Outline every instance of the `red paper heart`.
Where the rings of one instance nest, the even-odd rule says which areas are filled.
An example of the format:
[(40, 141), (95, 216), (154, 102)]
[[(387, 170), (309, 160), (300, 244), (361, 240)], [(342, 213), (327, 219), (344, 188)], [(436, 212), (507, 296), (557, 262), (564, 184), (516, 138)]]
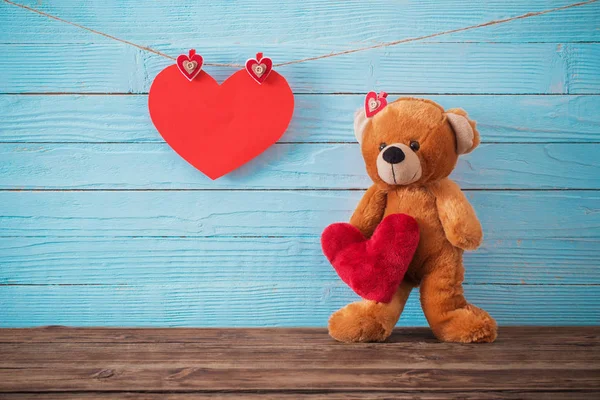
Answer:
[(189, 52), (188, 56), (182, 54), (177, 57), (177, 65), (181, 73), (191, 82), (200, 72), (203, 64), (203, 58), (192, 49)]
[(245, 64), (245, 68), (250, 75), (257, 83), (262, 84), (266, 80), (272, 69), (273, 64), (271, 59), (267, 57), (263, 57), (262, 53), (258, 53), (256, 59), (248, 59)]
[(386, 98), (388, 93), (382, 92), (379, 95), (372, 91), (366, 95), (365, 100), (365, 113), (368, 118), (372, 117), (384, 108), (387, 104)]
[(366, 299), (385, 303), (390, 302), (405, 274), (415, 253), (419, 240), (419, 227), (415, 219), (405, 214), (390, 214), (378, 226), (370, 239), (366, 239), (356, 227), (347, 223), (338, 223), (328, 226), (324, 231), (321, 238), (323, 252), (343, 281), (360, 296)]
[(151, 118), (155, 126), (166, 142), (183, 158), (212, 179), (216, 179), (244, 164), (264, 151), (281, 137), (287, 128), (292, 117), (294, 104), (293, 93), (284, 77), (273, 70), (262, 85), (257, 84), (244, 69), (233, 74), (220, 86), (207, 72), (201, 71), (193, 81), (189, 82), (178, 72), (178, 66), (172, 65), (159, 73), (152, 84), (149, 94), (149, 109)]

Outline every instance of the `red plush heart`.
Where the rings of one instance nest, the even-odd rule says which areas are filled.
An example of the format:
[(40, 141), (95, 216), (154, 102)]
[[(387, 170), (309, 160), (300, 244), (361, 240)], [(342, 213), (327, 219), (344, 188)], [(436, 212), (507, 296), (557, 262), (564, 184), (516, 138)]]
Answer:
[(149, 94), (149, 111), (153, 123), (166, 142), (183, 158), (212, 179), (216, 179), (244, 164), (264, 151), (281, 137), (287, 128), (292, 117), (294, 104), (293, 93), (284, 77), (273, 70), (262, 85), (257, 84), (245, 69), (235, 73), (220, 85), (208, 74), (202, 70), (192, 81), (188, 81), (179, 71), (175, 64), (159, 72), (152, 85)]
[(328, 226), (324, 231), (321, 238), (323, 252), (343, 281), (360, 296), (366, 299), (385, 303), (390, 302), (405, 274), (415, 253), (419, 240), (419, 227), (415, 219), (405, 214), (390, 214), (378, 226), (370, 239), (366, 239), (356, 227), (347, 223), (338, 223)]

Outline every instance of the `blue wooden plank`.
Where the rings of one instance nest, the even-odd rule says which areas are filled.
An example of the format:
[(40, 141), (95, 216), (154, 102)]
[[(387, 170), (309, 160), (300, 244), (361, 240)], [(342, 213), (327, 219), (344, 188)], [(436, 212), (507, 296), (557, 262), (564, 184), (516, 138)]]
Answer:
[[(223, 178), (212, 181), (182, 159), (166, 144), (0, 144), (0, 189), (244, 189), (315, 189), (367, 189), (372, 183), (366, 172), (358, 144), (280, 144), (270, 147), (266, 152)], [(461, 158), (452, 176), (464, 189), (600, 189), (600, 144), (488, 144)]]
[[(0, 120), (0, 142), (163, 142), (151, 123), (147, 110), (147, 96), (69, 95), (52, 96), (42, 95), (0, 95), (0, 109), (2, 113)], [(541, 96), (537, 95), (431, 95), (427, 97), (439, 103), (446, 108), (461, 107), (468, 111), (470, 116), (477, 121), (483, 142), (600, 142), (600, 96), (582, 95)], [(290, 126), (280, 142), (355, 142), (352, 130), (353, 112), (363, 104), (364, 95), (296, 95), (294, 116)], [(390, 94), (389, 99), (394, 100), (398, 95)]]
[[(569, 46), (566, 50), (568, 53), (566, 57), (578, 60), (577, 65), (572, 68), (567, 79), (567, 93), (598, 93), (600, 90), (600, 79), (587, 79), (588, 74), (594, 74), (600, 76), (599, 70), (600, 62), (600, 52), (590, 51), (594, 46), (588, 43), (577, 43)], [(600, 23), (596, 22), (596, 29), (600, 31), (598, 27)], [(599, 14), (596, 21), (600, 21), (600, 16)]]
[[(432, 94), (457, 93), (490, 94), (530, 94), (597, 93), (600, 77), (595, 71), (594, 64), (600, 53), (600, 43), (574, 44), (532, 43), (418, 43), (389, 48), (384, 48), (276, 68), (288, 79), (294, 93), (364, 93), (374, 89), (390, 92)], [(158, 72), (174, 62), (119, 43), (79, 44), (13, 45), (0, 43), (0, 92), (5, 93), (89, 92), (110, 93), (145, 93)], [(257, 47), (240, 45), (231, 46), (211, 45), (202, 47), (202, 54), (207, 62), (240, 63), (257, 51)], [(259, 47), (277, 62), (309, 57), (315, 54), (315, 46), (307, 44), (290, 46), (269, 45)], [(209, 67), (205, 69), (221, 82), (240, 68)], [(187, 48), (164, 45), (158, 49), (174, 56), (186, 52)], [(23, 63), (30, 59), (40, 60), (35, 63)]]
[[(18, 0), (23, 4), (122, 38), (147, 44), (168, 42), (199, 46), (208, 43), (300, 43), (309, 42), (329, 47), (334, 43), (352, 45), (382, 42), (414, 37), (572, 4), (576, 0), (515, 0), (476, 2), (453, 0), (438, 1), (432, 0), (394, 2), (382, 0), (336, 2), (280, 0), (274, 8), (271, 3), (258, 0), (229, 2), (199, 1), (183, 3), (177, 0), (163, 0), (159, 2), (113, 0), (100, 2), (92, 0), (63, 0), (59, 2), (43, 2), (35, 0)], [(435, 38), (436, 41), (534, 42), (571, 41), (592, 41), (600, 39), (599, 30), (591, 28), (597, 25), (600, 9), (598, 3), (471, 31)], [(0, 37), (13, 43), (84, 42), (104, 40), (79, 29), (0, 3)]]
[[(287, 284), (297, 282), (321, 285), (338, 282), (339, 278), (322, 253), (319, 239), (315, 237), (260, 238), (94, 238), (12, 237), (0, 240), (0, 285), (149, 285), (161, 282), (178, 285), (194, 282), (211, 282), (217, 285), (224, 285), (239, 280), (249, 283)], [(478, 251), (465, 253), (466, 280), (467, 284), (562, 284), (600, 284), (600, 240), (486, 240)]]
[[(600, 30), (595, 28), (600, 17), (600, 2), (574, 9), (401, 46), (278, 68), (290, 81), (298, 100), (293, 124), (281, 143), (239, 172), (212, 184), (173, 154), (163, 143), (147, 118), (146, 96), (0, 96), (0, 142), (14, 142), (0, 146), (0, 187), (11, 190), (0, 193), (0, 326), (32, 326), (41, 324), (167, 326), (323, 326), (331, 311), (357, 297), (341, 283), (319, 251), (318, 235), (327, 223), (348, 219), (363, 191), (330, 190), (365, 187), (368, 183), (358, 157), (351, 133), (352, 114), (368, 90), (428, 94), (446, 107), (463, 106), (479, 123), (484, 141), (522, 144), (488, 144), (462, 161), (454, 178), (470, 189), (595, 189), (583, 191), (468, 191), (485, 229), (486, 241), (479, 251), (466, 254), (468, 296), (506, 324), (600, 324), (598, 248), (600, 237), (597, 144), (572, 142), (598, 142), (600, 96), (550, 96), (546, 94), (600, 94)], [(184, 4), (175, 0), (152, 3), (129, 0), (41, 2), (22, 0), (26, 4), (176, 55), (196, 46), (209, 62), (241, 62), (261, 49), (279, 62), (445, 30), (567, 4), (570, 0), (539, 0), (465, 4), (459, 0), (408, 2), (330, 2), (281, 0), (275, 8), (257, 0)], [(0, 92), (146, 93), (153, 76), (170, 61), (0, 3)], [(426, 325), (416, 298), (412, 295), (401, 325)], [(220, 82), (236, 69), (207, 68)], [(506, 96), (432, 95), (438, 93), (510, 94)], [(341, 163), (331, 163), (332, 152), (343, 155)], [(324, 144), (299, 144), (295, 142), (339, 142)], [(64, 145), (57, 142), (99, 142)], [(538, 92), (541, 96), (511, 95)]]
[[(92, 191), (88, 192), (70, 191), (44, 191), (34, 192), (20, 191), (0, 192), (0, 235), (5, 236), (69, 236), (73, 237), (94, 236), (116, 237), (121, 236), (187, 236), (196, 237), (219, 236), (319, 236), (325, 226), (333, 222), (347, 221), (362, 196), (362, 191), (310, 191)], [(600, 235), (600, 191), (474, 191), (466, 193), (481, 220), (487, 240), (566, 239), (598, 239)]]
[[(329, 315), (338, 308), (358, 298), (343, 283), (316, 285), (298, 283), (287, 285), (264, 284), (260, 285), (240, 281), (224, 286), (205, 282), (191, 283), (184, 286), (161, 284), (146, 286), (0, 286), (0, 327), (20, 327), (44, 325), (105, 326), (187, 326), (210, 327), (325, 326)], [(600, 309), (597, 300), (600, 295), (600, 286), (466, 285), (465, 292), (470, 301), (486, 309), (503, 325), (590, 325), (600, 323)], [(402, 326), (426, 326), (416, 290), (411, 296), (400, 320)]]

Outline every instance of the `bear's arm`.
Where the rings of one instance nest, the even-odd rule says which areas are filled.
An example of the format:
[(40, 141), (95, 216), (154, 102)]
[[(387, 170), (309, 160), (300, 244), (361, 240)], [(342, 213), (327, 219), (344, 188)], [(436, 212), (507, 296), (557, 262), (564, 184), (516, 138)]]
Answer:
[(382, 219), (385, 211), (387, 200), (387, 191), (382, 190), (373, 185), (365, 193), (353, 214), (350, 220), (350, 224), (358, 228), (365, 237), (370, 238), (375, 229)]
[(436, 204), (439, 216), (446, 236), (450, 243), (459, 248), (466, 250), (474, 250), (481, 244), (483, 237), (482, 228), (473, 208), (466, 198), (458, 185), (449, 179), (443, 179), (433, 185), (431, 189), (436, 198)]

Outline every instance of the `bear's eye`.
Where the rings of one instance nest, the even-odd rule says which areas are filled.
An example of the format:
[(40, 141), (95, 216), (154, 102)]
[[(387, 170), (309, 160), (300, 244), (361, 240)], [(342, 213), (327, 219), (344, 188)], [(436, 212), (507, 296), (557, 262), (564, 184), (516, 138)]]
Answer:
[(382, 142), (379, 146), (379, 150), (382, 151), (386, 146), (387, 148), (387, 144), (383, 142), (383, 144)]
[(420, 149), (420, 145), (419, 142), (415, 141), (411, 141), (410, 144), (410, 148), (414, 151), (416, 152), (417, 151)]

